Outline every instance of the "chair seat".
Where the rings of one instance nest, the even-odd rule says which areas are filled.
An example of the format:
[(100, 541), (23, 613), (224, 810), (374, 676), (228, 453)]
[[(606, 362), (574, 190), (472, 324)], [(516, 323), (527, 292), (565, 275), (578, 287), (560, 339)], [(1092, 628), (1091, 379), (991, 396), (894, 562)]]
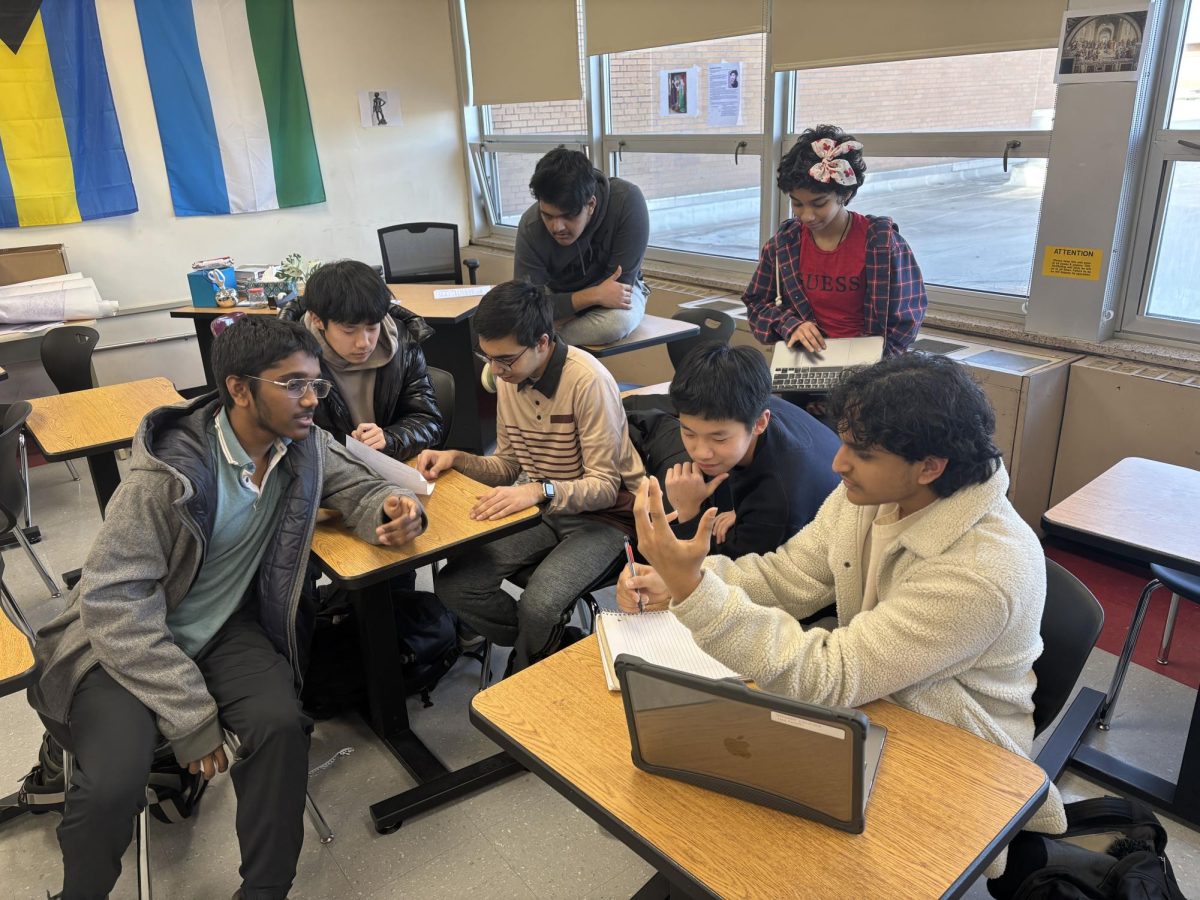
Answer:
[(1200, 575), (1193, 575), (1159, 565), (1150, 565), (1151, 574), (1173, 593), (1193, 602), (1200, 603)]

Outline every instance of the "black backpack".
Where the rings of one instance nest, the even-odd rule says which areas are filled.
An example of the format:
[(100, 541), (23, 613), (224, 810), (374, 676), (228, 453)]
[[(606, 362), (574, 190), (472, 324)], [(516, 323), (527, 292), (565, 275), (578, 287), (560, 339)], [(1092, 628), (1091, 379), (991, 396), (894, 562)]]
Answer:
[(1068, 826), (1065, 833), (1054, 837), (1022, 831), (1010, 845), (1004, 876), (987, 881), (988, 892), (998, 900), (1185, 900), (1165, 853), (1167, 834), (1150, 808), (1140, 801), (1114, 797), (1103, 797), (1066, 804)]
[[(336, 592), (326, 599), (317, 615), (301, 697), (306, 713), (316, 719), (327, 719), (345, 710), (360, 708), (366, 701), (365, 673), (362, 661), (357, 620), (344, 592)], [(407, 695), (419, 694), (425, 706), (431, 706), (430, 694), (440, 680), (453, 666), (461, 654), (456, 631), (456, 618), (433, 593), (392, 589), (391, 600), (399, 635), (402, 674)]]

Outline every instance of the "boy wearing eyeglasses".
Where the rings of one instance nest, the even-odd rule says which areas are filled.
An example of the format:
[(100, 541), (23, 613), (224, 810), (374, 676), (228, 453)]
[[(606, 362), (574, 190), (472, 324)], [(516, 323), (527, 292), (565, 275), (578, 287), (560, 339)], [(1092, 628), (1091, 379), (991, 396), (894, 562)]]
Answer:
[(318, 399), (327, 395), (331, 384), (321, 377), (319, 344), (301, 325), (253, 315), (229, 324), (213, 341), (212, 363), (219, 394), (150, 412), (137, 429), (129, 473), (114, 495), (65, 611), (40, 631), (35, 650), (41, 673), (28, 698), (56, 739), (76, 756), (58, 835), (64, 862), (64, 899), (108, 896), (118, 878), (136, 813), (146, 804), (145, 788), (159, 734), (169, 742), (179, 763), (208, 779), (230, 767), (221, 729), (233, 731), (240, 741), (231, 774), (237, 796), (242, 885), (235, 897), (286, 898), (302, 844), (310, 721), (297, 699), (302, 653), (313, 624), (299, 598), (318, 507), (336, 509), (359, 538), (376, 544), (405, 545), (424, 529), (424, 514), (413, 495), (377, 478), (313, 423)]
[[(473, 321), (482, 355), (497, 378), (497, 444), (494, 454), (484, 457), (457, 450), (425, 450), (416, 465), (429, 480), (452, 468), (493, 487), (481, 496), (469, 514), (475, 520), (496, 520), (535, 506), (543, 510), (540, 524), (491, 543), (467, 557), (452, 559), (434, 578), (437, 595), (468, 626), (499, 645), (513, 647), (512, 670), (517, 671), (558, 649), (572, 603), (622, 554), (625, 536), (632, 533), (632, 500), (645, 472), (631, 443), (617, 385), (606, 369), (585, 351), (569, 346), (555, 335), (551, 301), (540, 288), (526, 282), (509, 281), (494, 288), (482, 298)], [(502, 590), (501, 583), (518, 572), (533, 568), (519, 600)]]
[(382, 277), (367, 264), (351, 259), (324, 264), (308, 279), (303, 304), (294, 301), (283, 308), (280, 318), (300, 320), (322, 346), (321, 372), (333, 387), (315, 411), (315, 422), (343, 442), (348, 435), (389, 456), (405, 462), (427, 447), (437, 446), (443, 438), (443, 422), (428, 374), (421, 344), (434, 332), (420, 317), (392, 302), (392, 295)]

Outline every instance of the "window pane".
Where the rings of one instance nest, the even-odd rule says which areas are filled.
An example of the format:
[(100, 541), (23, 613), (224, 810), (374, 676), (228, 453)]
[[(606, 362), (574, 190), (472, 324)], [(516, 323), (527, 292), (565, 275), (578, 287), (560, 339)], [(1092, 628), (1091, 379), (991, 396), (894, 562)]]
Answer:
[(1055, 49), (1046, 49), (899, 61), (797, 71), (793, 130), (799, 132), (818, 123), (835, 123), (850, 133), (1009, 130), (1048, 130), (1052, 127), (1056, 94), (1054, 81)]
[(620, 177), (637, 184), (645, 195), (650, 213), (650, 245), (658, 247), (713, 255), (755, 259), (759, 254), (760, 157), (742, 153), (736, 166), (732, 154), (688, 154), (636, 153), (625, 151), (620, 162)]
[(534, 202), (529, 189), (530, 180), (541, 154), (528, 153), (498, 152), (486, 155), (484, 160), (491, 159), (491, 177), (496, 193), (495, 200), (500, 220), (499, 224), (516, 226), (525, 210)]
[(1008, 173), (1002, 171), (1000, 159), (868, 158), (869, 173), (851, 208), (861, 213), (893, 217), (914, 253), (927, 283), (965, 289), (1028, 296), (1046, 169), (1046, 159), (1010, 159)]
[(1193, 129), (1200, 128), (1200, 3), (1192, 3), (1188, 13), (1188, 18), (1185, 30), (1184, 44), (1178, 70), (1168, 128)]
[[(609, 55), (609, 89), (611, 133), (639, 133), (706, 134), (762, 131), (762, 118), (765, 36), (757, 34), (745, 36), (620, 53)], [(736, 118), (736, 105), (732, 108), (734, 124), (709, 125), (711, 116), (730, 107), (719, 108), (712, 103), (709, 80), (710, 66), (737, 64), (737, 77), (730, 80), (727, 68), (720, 70), (723, 88), (719, 99), (734, 99), (740, 94), (740, 119)], [(672, 103), (664, 103), (664, 82), (677, 73), (682, 76), (684, 91), (671, 94)]]
[(1200, 256), (1196, 254), (1195, 223), (1200, 212), (1200, 162), (1176, 162), (1173, 167), (1147, 303), (1146, 315), (1200, 323)]

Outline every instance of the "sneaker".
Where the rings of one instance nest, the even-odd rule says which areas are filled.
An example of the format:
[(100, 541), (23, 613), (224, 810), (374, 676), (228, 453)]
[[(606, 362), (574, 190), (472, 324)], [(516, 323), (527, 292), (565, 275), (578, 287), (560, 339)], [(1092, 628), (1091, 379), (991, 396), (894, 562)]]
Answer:
[(479, 649), (486, 641), (486, 638), (464, 623), (460, 619), (456, 626), (457, 639), (460, 650), (464, 652), (468, 652)]

